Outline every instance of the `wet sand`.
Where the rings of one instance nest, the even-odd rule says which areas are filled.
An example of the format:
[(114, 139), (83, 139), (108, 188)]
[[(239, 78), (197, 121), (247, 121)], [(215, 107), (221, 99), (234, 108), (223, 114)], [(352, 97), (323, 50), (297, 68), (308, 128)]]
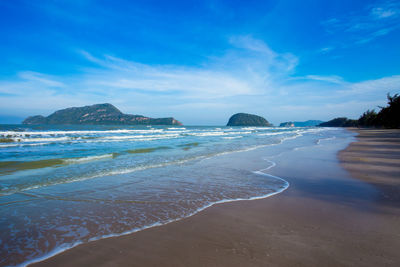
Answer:
[(272, 169), (270, 173), (285, 178), (292, 185), (284, 192), (266, 199), (234, 202), (215, 205), (191, 217), (159, 227), (155, 227), (125, 236), (105, 239), (81, 245), (41, 262), (33, 266), (400, 266), (400, 203), (399, 199), (400, 171), (400, 130), (355, 130), (360, 134), (357, 141), (339, 153), (340, 164), (336, 159), (337, 155), (318, 147), (293, 152), (277, 161), (277, 167)]
[(353, 177), (372, 184), (380, 189), (380, 200), (384, 202), (388, 205), (400, 206), (400, 130), (358, 129), (350, 129), (360, 134), (356, 137), (360, 140), (353, 143), (344, 151), (339, 154), (340, 159), (343, 167), (350, 172)]

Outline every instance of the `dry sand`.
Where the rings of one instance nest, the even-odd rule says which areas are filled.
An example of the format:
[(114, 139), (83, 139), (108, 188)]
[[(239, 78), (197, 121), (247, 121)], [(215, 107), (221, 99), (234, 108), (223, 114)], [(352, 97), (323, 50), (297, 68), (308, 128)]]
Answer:
[[(341, 165), (356, 179), (352, 179), (344, 170), (336, 171), (339, 167), (337, 160), (318, 162), (318, 155), (313, 158), (302, 157), (302, 167), (290, 165), (281, 168), (291, 185), (285, 192), (266, 199), (226, 203), (213, 206), (191, 217), (159, 227), (155, 227), (129, 235), (101, 240), (81, 245), (34, 265), (39, 266), (400, 266), (400, 131), (396, 130), (357, 130), (359, 141), (351, 144), (347, 149), (339, 153)], [(307, 175), (319, 163), (321, 172), (313, 171), (313, 175)]]

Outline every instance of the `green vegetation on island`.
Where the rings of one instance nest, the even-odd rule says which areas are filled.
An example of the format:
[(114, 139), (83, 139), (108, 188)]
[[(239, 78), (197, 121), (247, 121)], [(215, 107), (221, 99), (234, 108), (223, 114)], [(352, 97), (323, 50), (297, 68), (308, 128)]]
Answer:
[(244, 113), (237, 113), (230, 117), (229, 122), (228, 120), (227, 126), (262, 126), (267, 127), (272, 126), (265, 118), (256, 115)]
[(104, 104), (97, 104), (89, 106), (79, 107), (75, 107), (59, 110), (46, 117), (39, 115), (29, 117), (22, 122), (24, 124), (49, 124), (72, 125), (76, 124), (91, 125), (182, 125), (180, 122), (171, 117), (167, 118), (151, 118), (140, 115), (132, 115), (123, 113), (111, 104), (106, 103)]
[(343, 117), (339, 117), (323, 123), (319, 124), (319, 126), (324, 127), (357, 127), (358, 123), (357, 120), (347, 119), (349, 118)]
[(319, 124), (319, 126), (326, 127), (367, 127), (390, 128), (400, 128), (400, 95), (396, 94), (392, 96), (389, 94), (387, 95), (388, 105), (385, 107), (380, 107), (380, 112), (375, 112), (375, 110), (368, 110), (362, 114), (358, 120), (354, 120), (348, 119), (344, 117), (338, 118)]

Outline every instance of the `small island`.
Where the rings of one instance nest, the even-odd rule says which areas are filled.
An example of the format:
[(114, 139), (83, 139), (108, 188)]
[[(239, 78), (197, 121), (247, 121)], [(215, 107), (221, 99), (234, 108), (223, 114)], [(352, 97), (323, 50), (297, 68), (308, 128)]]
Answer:
[(323, 123), (323, 121), (317, 120), (309, 120), (300, 122), (296, 121), (284, 122), (279, 125), (281, 127), (311, 127), (319, 125), (321, 123)]
[(27, 117), (22, 123), (25, 124), (36, 125), (40, 124), (79, 125), (182, 125), (182, 123), (171, 117), (165, 118), (152, 118), (139, 115), (132, 115), (123, 113), (113, 105), (108, 103), (79, 107), (73, 107), (59, 110), (46, 117), (39, 115)]
[(237, 113), (230, 117), (229, 122), (228, 120), (227, 126), (257, 126), (268, 127), (273, 126), (266, 119), (260, 116), (251, 114), (243, 113)]

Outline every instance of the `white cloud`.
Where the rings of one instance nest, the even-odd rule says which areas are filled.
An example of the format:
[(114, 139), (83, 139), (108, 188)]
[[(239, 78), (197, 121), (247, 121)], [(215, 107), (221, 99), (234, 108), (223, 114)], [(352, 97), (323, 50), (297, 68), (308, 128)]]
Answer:
[(256, 95), (264, 93), (269, 84), (273, 84), (278, 77), (287, 77), (294, 69), (298, 62), (297, 57), (289, 53), (278, 53), (269, 48), (265, 43), (247, 36), (243, 36), (229, 39), (233, 47), (222, 56), (218, 58), (213, 58), (201, 67), (188, 67), (168, 65), (148, 65), (130, 61), (107, 55), (100, 57), (96, 57), (85, 51), (80, 52), (85, 58), (101, 67), (97, 69), (89, 69), (83, 78), (87, 88), (111, 88), (119, 92), (136, 92), (153, 94), (160, 93), (172, 93), (183, 99), (193, 98), (198, 99), (211, 99), (229, 97), (241, 95)]
[(400, 91), (400, 75), (393, 75), (395, 76), (391, 76), (378, 79), (374, 80), (368, 80), (356, 83), (350, 85), (350, 90), (346, 90), (345, 92), (346, 94), (359, 95), (375, 93), (383, 94), (390, 93), (394, 94), (396, 91)]
[(335, 47), (331, 46), (327, 46), (329, 47), (324, 47), (318, 50), (317, 52), (323, 54), (329, 53), (331, 51), (335, 49)]
[(18, 73), (18, 75), (21, 79), (32, 82), (37, 82), (38, 84), (42, 84), (49, 87), (64, 87), (65, 85), (49, 75), (46, 75), (41, 73), (29, 71), (26, 71)]
[(346, 84), (342, 77), (335, 75), (326, 76), (316, 75), (309, 75), (305, 76), (305, 79), (317, 81), (321, 81), (330, 83), (343, 85)]
[[(31, 71), (22, 71), (13, 79), (0, 81), (1, 105), (0, 113), (13, 109), (25, 109), (29, 106), (32, 110), (43, 111), (46, 107), (49, 111), (57, 108), (62, 108), (71, 104), (76, 105), (100, 102), (111, 102), (127, 108), (126, 112), (147, 113), (153, 109), (157, 114), (157, 109), (171, 109), (187, 102), (192, 102), (195, 109), (210, 108), (210, 103), (219, 103), (221, 106), (226, 99), (233, 97), (262, 95), (274, 89), (274, 85), (281, 79), (289, 76), (297, 64), (298, 60), (294, 55), (287, 53), (278, 53), (269, 48), (265, 43), (248, 36), (231, 38), (232, 47), (223, 55), (217, 58), (212, 58), (200, 67), (196, 67), (169, 65), (152, 65), (144, 64), (109, 55), (96, 56), (84, 50), (77, 51), (88, 61), (94, 63), (94, 67), (85, 69), (79, 74), (68, 76), (54, 76)], [(157, 102), (157, 106), (144, 106), (143, 102)], [(129, 110), (139, 106), (142, 110)], [(15, 96), (12, 100), (7, 94), (11, 94)]]
[(400, 3), (397, 1), (386, 1), (384, 2), (379, 4), (371, 7), (370, 12), (371, 16), (378, 20), (383, 19), (393, 18), (400, 15)]
[[(108, 102), (114, 104), (124, 112), (152, 116), (173, 116), (185, 123), (200, 123), (224, 124), (226, 119), (233, 113), (238, 112), (256, 113), (275, 123), (282, 121), (305, 119), (329, 119), (337, 114), (339, 109), (350, 117), (360, 114), (366, 109), (375, 107), (368, 106), (373, 102), (383, 105), (385, 101), (385, 93), (399, 91), (400, 76), (385, 77), (380, 79), (353, 83), (346, 81), (341, 77), (333, 75), (327, 76), (316, 75), (295, 76), (295, 71), (299, 61), (295, 55), (288, 53), (280, 53), (273, 50), (265, 43), (248, 36), (240, 36), (229, 39), (232, 46), (223, 56), (211, 58), (200, 67), (169, 65), (152, 65), (140, 63), (109, 55), (95, 56), (86, 51), (78, 51), (84, 58), (93, 63), (94, 67), (83, 69), (81, 73), (69, 76), (59, 76), (29, 71), (19, 72), (16, 77), (0, 81), (0, 114), (17, 114), (23, 116), (37, 114), (47, 115), (55, 110), (66, 107)], [(346, 103), (352, 106), (346, 107)]]
[[(261, 67), (267, 68), (263, 70), (279, 72), (286, 74), (294, 70), (298, 63), (298, 58), (294, 55), (290, 53), (278, 53), (274, 51), (264, 42), (260, 40), (255, 39), (250, 36), (237, 36), (230, 38), (230, 43), (235, 47), (239, 48), (243, 50), (239, 55), (247, 57), (253, 60), (249, 63), (254, 63), (258, 60), (260, 64), (261, 63), (265, 65), (263, 67), (259, 64), (257, 65)], [(233, 59), (228, 56), (223, 58), (230, 61)], [(234, 56), (238, 56), (237, 52)], [(248, 52), (243, 54), (243, 51)]]
[(36, 72), (28, 71), (22, 71), (17, 74), (17, 78), (12, 80), (0, 81), (0, 93), (14, 95), (18, 95), (22, 97), (33, 93), (36, 91), (41, 91), (42, 94), (51, 94), (51, 92), (55, 92), (57, 89), (65, 87), (65, 84), (59, 81), (57, 77), (52, 76)]
[[(364, 9), (354, 13), (346, 14), (342, 17), (332, 18), (322, 22), (322, 24), (325, 28), (327, 32), (336, 36), (341, 35), (346, 36), (347, 39), (345, 43), (341, 44), (335, 44), (336, 47), (347, 47), (352, 44), (356, 44), (359, 45), (368, 43), (378, 38), (386, 35), (400, 28), (400, 3), (397, 1), (385, 1), (377, 3), (373, 5), (366, 5)], [(331, 50), (323, 48), (317, 52), (324, 53)], [(327, 46), (328, 48), (333, 46)]]
[(379, 7), (375, 8), (373, 8), (371, 12), (375, 17), (379, 19), (391, 17), (397, 15), (397, 11), (395, 10), (390, 9), (386, 9)]

